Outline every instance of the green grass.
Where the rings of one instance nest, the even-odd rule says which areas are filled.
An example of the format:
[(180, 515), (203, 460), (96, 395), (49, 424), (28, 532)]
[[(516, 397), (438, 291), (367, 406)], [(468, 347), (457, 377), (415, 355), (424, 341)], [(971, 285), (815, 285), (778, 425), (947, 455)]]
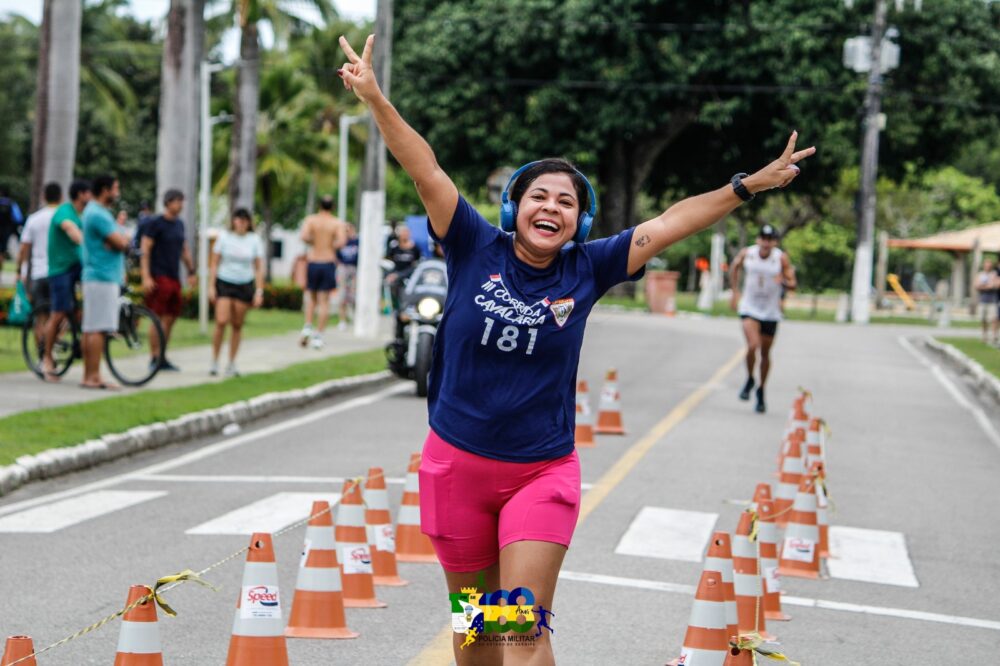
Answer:
[[(297, 331), (302, 326), (303, 318), (301, 313), (295, 311), (277, 310), (250, 310), (248, 314), (243, 333), (244, 339), (266, 337)], [(0, 373), (27, 371), (21, 353), (21, 327), (0, 326)], [(197, 320), (181, 319), (175, 324), (170, 343), (170, 349), (210, 344), (213, 324), (210, 320), (207, 334), (200, 334)], [(337, 319), (334, 315), (331, 319), (331, 325), (336, 325)]]
[(935, 337), (939, 342), (953, 346), (970, 358), (979, 363), (996, 377), (1000, 378), (1000, 350), (982, 342), (979, 338), (963, 337)]
[(304, 388), (327, 380), (379, 371), (386, 367), (383, 350), (373, 350), (298, 364), (275, 372), (253, 374), (220, 382), (156, 391), (151, 390), (84, 403), (24, 412), (0, 419), (0, 465), (12, 463), (17, 456), (36, 453), (48, 448), (73, 445), (110, 433), (121, 432), (133, 427), (172, 419), (194, 411), (212, 408), (270, 392)]

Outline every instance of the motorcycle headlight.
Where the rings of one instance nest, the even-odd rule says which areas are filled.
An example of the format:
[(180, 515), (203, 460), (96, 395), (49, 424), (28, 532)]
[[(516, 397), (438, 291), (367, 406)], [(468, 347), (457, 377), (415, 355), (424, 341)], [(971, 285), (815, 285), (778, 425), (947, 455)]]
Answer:
[(435, 317), (441, 310), (441, 306), (437, 299), (431, 298), (424, 298), (419, 301), (417, 305), (417, 310), (421, 317), (428, 319)]

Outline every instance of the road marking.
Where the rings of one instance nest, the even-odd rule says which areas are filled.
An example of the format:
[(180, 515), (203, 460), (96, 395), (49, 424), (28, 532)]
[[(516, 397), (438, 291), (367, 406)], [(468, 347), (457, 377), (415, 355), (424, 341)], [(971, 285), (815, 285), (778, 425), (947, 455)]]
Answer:
[(126, 491), (100, 490), (76, 497), (29, 509), (0, 518), (0, 532), (9, 533), (51, 533), (76, 524), (166, 495), (167, 491)]
[[(275, 475), (199, 475), (143, 474), (129, 479), (134, 481), (151, 482), (214, 483), (274, 483), (297, 484), (329, 484), (340, 485), (346, 481), (348, 477), (338, 477)], [(404, 477), (385, 477), (386, 484), (404, 485), (406, 480)], [(580, 486), (585, 490), (591, 488), (593, 484), (584, 483)]]
[(340, 498), (340, 493), (330, 493), (322, 491), (313, 492), (284, 492), (275, 494), (225, 514), (188, 530), (184, 533), (191, 535), (251, 535), (256, 532), (275, 532), (310, 515), (311, 506), (314, 501), (326, 500), (332, 507)]
[(830, 551), (837, 556), (827, 559), (830, 576), (835, 578), (916, 588), (919, 586), (908, 552), (903, 533), (897, 532), (838, 526), (831, 526), (829, 530)]
[(995, 428), (983, 409), (969, 401), (948, 377), (939, 365), (929, 360), (919, 353), (905, 337), (901, 336), (897, 338), (899, 343), (925, 367), (929, 369), (931, 373), (960, 406), (971, 412), (977, 423), (993, 444), (1000, 449), (1000, 435)]
[[(796, 597), (782, 594), (782, 604), (845, 612), (882, 616), (986, 629), (1000, 631), (1000, 621), (925, 612), (906, 609), (865, 605), (811, 598)], [(596, 574), (562, 571), (558, 577), (562, 580), (575, 581), (692, 595), (696, 592), (694, 586), (642, 579), (636, 579)]]
[[(644, 457), (654, 445), (682, 421), (710, 394), (714, 387), (721, 384), (726, 376), (745, 358), (745, 351), (741, 349), (723, 364), (709, 379), (690, 394), (638, 441), (629, 448), (583, 497), (577, 525), (581, 524)], [(434, 666), (444, 663), (453, 663), (452, 639), (453, 631), (449, 625), (444, 628), (412, 659), (408, 662), (408, 666)]]
[(631, 555), (683, 561), (701, 562), (704, 551), (718, 518), (718, 514), (656, 507), (644, 506), (631, 523), (615, 549), (616, 554)]
[(170, 470), (240, 446), (258, 439), (272, 437), (280, 433), (342, 412), (372, 404), (392, 395), (413, 389), (409, 383), (400, 382), (375, 393), (349, 400), (343, 403), (310, 413), (207, 446), (170, 460), (73, 488), (6, 505), (0, 507), (0, 516), (59, 500), (110, 487), (152, 474)]

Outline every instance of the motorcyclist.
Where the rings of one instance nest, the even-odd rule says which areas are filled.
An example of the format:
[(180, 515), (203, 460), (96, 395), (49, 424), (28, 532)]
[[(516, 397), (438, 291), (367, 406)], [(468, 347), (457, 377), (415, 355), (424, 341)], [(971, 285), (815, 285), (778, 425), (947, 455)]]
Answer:
[(400, 303), (400, 296), (405, 285), (405, 281), (413, 271), (420, 258), (420, 251), (413, 239), (409, 228), (401, 225), (397, 230), (397, 239), (391, 242), (387, 253), (386, 258), (393, 263), (393, 268), (385, 277), (386, 282), (390, 289), (393, 310), (398, 312)]

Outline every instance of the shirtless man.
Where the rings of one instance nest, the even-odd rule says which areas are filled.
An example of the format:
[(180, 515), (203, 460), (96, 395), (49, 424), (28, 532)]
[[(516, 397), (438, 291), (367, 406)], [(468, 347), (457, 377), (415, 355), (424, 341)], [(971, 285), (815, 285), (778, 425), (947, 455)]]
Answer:
[[(336, 272), (336, 251), (345, 245), (347, 239), (346, 223), (333, 215), (332, 211), (334, 203), (332, 197), (325, 196), (321, 199), (319, 212), (306, 218), (303, 224), (300, 237), (309, 247), (307, 254), (307, 283), (305, 295), (305, 322), (301, 333), (300, 344), (304, 347), (308, 344), (314, 349), (321, 349), (324, 345), (323, 333), (327, 324), (331, 292), (335, 292), (337, 287)], [(315, 318), (316, 328), (312, 328)]]

